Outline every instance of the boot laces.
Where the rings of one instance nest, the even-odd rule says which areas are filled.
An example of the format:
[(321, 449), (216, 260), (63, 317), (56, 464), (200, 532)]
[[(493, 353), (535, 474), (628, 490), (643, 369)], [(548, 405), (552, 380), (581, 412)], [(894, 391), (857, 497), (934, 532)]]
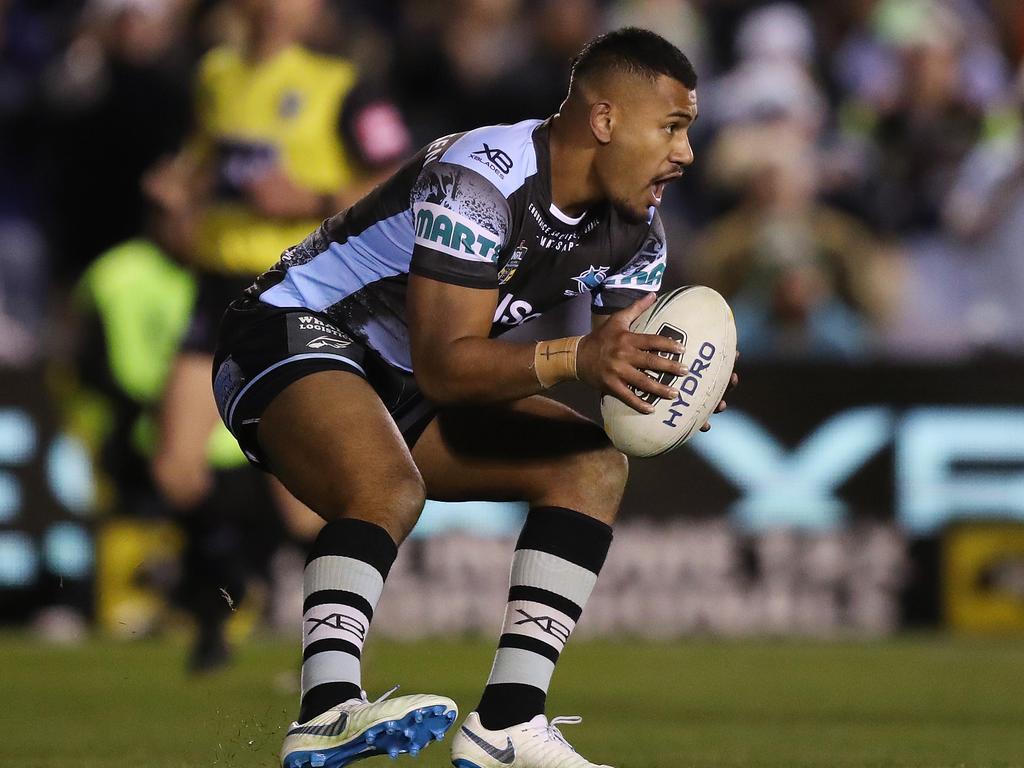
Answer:
[(568, 742), (557, 726), (562, 725), (574, 725), (582, 722), (582, 717), (576, 715), (572, 716), (561, 716), (553, 718), (544, 726), (538, 726), (537, 731), (532, 737), (544, 736), (545, 741), (555, 741), (561, 743), (569, 749), (575, 752), (575, 748)]
[(400, 685), (396, 685), (379, 697), (371, 702), (368, 698), (367, 692), (364, 690), (360, 690), (360, 697), (357, 699), (352, 699), (345, 704), (359, 705), (357, 704), (376, 704), (380, 703), (386, 699), (399, 689)]

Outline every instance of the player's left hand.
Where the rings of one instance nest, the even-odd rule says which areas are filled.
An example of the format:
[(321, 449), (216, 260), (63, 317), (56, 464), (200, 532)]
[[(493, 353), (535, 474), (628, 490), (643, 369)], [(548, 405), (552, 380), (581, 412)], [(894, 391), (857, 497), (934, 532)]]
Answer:
[[(729, 384), (727, 386), (726, 395), (738, 386), (739, 382), (739, 375), (734, 371), (731, 376)], [(720, 413), (727, 409), (727, 403), (724, 397), (723, 398), (715, 409), (714, 413)], [(712, 426), (709, 419), (700, 429), (701, 432), (706, 432), (710, 430)], [(736, 357), (737, 361), (739, 357), (739, 352), (737, 349)]]

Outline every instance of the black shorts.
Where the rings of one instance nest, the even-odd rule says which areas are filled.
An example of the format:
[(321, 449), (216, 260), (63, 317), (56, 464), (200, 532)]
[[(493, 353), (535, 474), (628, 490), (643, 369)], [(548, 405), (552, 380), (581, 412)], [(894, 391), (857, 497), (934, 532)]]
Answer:
[(217, 345), (218, 327), (229, 304), (240, 296), (254, 281), (254, 276), (226, 275), (199, 271), (196, 275), (196, 296), (188, 325), (180, 346), (181, 351), (213, 355)]
[(372, 386), (394, 419), (408, 446), (412, 447), (436, 413), (436, 406), (424, 397), (411, 374), (388, 364), (371, 348), (362, 343), (348, 330), (323, 314), (305, 309), (272, 307), (256, 299), (244, 298), (231, 303), (223, 317), (214, 362), (213, 387), (220, 415), (250, 461), (267, 470), (257, 438), (259, 420), (268, 404), (290, 384), (312, 373), (328, 370), (346, 371), (362, 377)]

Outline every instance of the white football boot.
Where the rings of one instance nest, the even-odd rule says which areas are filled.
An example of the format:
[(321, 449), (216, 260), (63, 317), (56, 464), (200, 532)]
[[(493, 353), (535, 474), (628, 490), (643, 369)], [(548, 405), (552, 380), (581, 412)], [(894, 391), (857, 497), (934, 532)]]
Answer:
[(432, 695), (408, 695), (387, 699), (397, 687), (371, 703), (363, 692), (362, 697), (341, 703), (305, 723), (293, 723), (287, 733), (280, 753), (282, 768), (341, 768), (361, 759), (377, 755), (388, 755), (393, 758), (405, 753), (416, 755), (432, 740), (441, 740), (456, 719), (458, 711), (455, 702), (447, 697)]
[(549, 722), (544, 715), (538, 715), (528, 722), (500, 730), (493, 731), (483, 728), (476, 712), (472, 712), (455, 735), (452, 744), (452, 764), (457, 768), (611, 768), (611, 766), (594, 764), (579, 755), (563, 736), (557, 726), (561, 724), (577, 724), (583, 720), (579, 717), (556, 717)]

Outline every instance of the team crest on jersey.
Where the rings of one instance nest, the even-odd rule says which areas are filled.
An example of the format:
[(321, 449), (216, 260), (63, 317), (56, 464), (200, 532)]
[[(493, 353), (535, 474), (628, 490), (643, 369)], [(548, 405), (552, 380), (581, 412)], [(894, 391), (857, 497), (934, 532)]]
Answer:
[(298, 91), (290, 90), (283, 93), (278, 105), (278, 116), (283, 119), (289, 119), (295, 117), (301, 109), (302, 103), (302, 96)]
[(508, 260), (498, 273), (498, 281), (499, 285), (504, 285), (512, 278), (525, 255), (528, 249), (523, 240), (513, 252)]
[(576, 289), (568, 289), (564, 291), (564, 295), (569, 296), (573, 296), (593, 291), (601, 285), (607, 277), (610, 266), (602, 266), (596, 267), (592, 265), (588, 269), (572, 279), (576, 284)]

